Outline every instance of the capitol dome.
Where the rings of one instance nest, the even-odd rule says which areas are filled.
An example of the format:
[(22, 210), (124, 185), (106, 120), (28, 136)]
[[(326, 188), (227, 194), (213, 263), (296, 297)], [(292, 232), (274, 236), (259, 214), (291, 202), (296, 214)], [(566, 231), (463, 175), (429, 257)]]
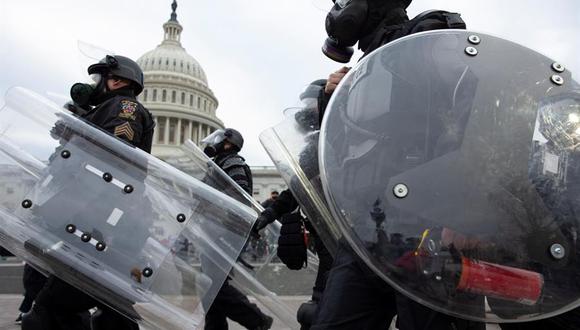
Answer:
[(164, 37), (161, 43), (154, 49), (146, 53), (137, 60), (144, 73), (144, 90), (139, 96), (139, 101), (151, 111), (156, 122), (155, 134), (153, 142), (152, 154), (162, 159), (166, 159), (177, 153), (179, 146), (189, 139), (198, 144), (200, 140), (217, 129), (224, 128), (224, 124), (216, 115), (218, 101), (209, 86), (206, 74), (197, 60), (186, 52), (181, 43), (182, 26), (178, 22), (176, 13), (177, 3), (173, 0), (171, 18), (163, 25)]
[(207, 86), (207, 77), (200, 64), (179, 45), (172, 45), (165, 40), (165, 46), (163, 43), (155, 49), (144, 54), (138, 61), (139, 64), (143, 71), (158, 71), (173, 72), (177, 74), (182, 74), (194, 79), (199, 82)]

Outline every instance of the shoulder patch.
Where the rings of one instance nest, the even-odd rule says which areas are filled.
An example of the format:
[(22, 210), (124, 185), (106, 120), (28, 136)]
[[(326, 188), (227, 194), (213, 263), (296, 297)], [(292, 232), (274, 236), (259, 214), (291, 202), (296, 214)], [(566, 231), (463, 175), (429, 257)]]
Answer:
[(122, 136), (126, 137), (128, 141), (133, 141), (134, 135), (134, 131), (130, 124), (127, 122), (115, 127), (114, 131), (114, 135), (118, 137), (122, 137)]
[(121, 103), (121, 110), (118, 116), (125, 119), (134, 120), (136, 119), (136, 115), (135, 113), (137, 109), (138, 105), (137, 103), (129, 100), (121, 100), (120, 105)]

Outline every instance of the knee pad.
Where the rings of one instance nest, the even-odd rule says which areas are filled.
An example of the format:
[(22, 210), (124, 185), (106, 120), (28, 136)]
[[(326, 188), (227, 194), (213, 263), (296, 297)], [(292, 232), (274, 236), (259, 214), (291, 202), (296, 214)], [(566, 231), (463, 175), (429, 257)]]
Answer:
[(297, 321), (303, 326), (310, 326), (313, 322), (317, 312), (318, 306), (317, 302), (313, 301), (309, 301), (300, 305), (300, 306), (297, 312)]

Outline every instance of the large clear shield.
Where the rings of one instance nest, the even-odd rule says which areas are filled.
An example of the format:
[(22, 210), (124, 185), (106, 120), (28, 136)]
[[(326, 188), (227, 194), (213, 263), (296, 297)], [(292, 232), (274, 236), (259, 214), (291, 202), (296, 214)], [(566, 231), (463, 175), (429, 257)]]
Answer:
[[(242, 263), (235, 264), (231, 277), (235, 285), (243, 291), (256, 299), (261, 305), (269, 310), (283, 323), (292, 329), (299, 329), (300, 326), (296, 320), (296, 308), (290, 303), (281, 300), (279, 296), (298, 295), (310, 294), (310, 290), (316, 274), (318, 263), (317, 257), (308, 250), (308, 268), (296, 274), (273, 262), (276, 255), (278, 238), (280, 234), (280, 223), (276, 221), (265, 228), (258, 238), (251, 236), (240, 256), (246, 263), (251, 265), (252, 270)], [(180, 152), (167, 159), (166, 162), (210, 186), (247, 205), (259, 213), (264, 210), (262, 206), (236, 183), (192, 141), (188, 140), (181, 147)], [(295, 286), (288, 283), (290, 278)]]
[(402, 293), (433, 309), (459, 317), (488, 322), (525, 321), (553, 316), (580, 305), (580, 270), (578, 242), (580, 199), (580, 88), (563, 65), (520, 45), (485, 34), (451, 30), (416, 34), (386, 45), (361, 60), (342, 81), (330, 102), (321, 132), (320, 149), (322, 179), (326, 197), (344, 236), (358, 254), (376, 273)]
[(337, 242), (341, 235), (340, 229), (332, 219), (331, 213), (326, 203), (321, 183), (318, 162), (319, 126), (317, 109), (305, 105), (305, 106), (286, 109), (284, 113), (285, 119), (275, 126), (266, 130), (260, 134), (260, 141), (298, 202), (324, 244), (331, 254), (335, 254), (337, 247)]
[[(13, 87), (6, 96), (6, 104), (0, 111), (0, 163), (3, 175), (0, 179), (9, 181), (18, 178), (18, 187), (2, 196), (0, 210), (0, 243), (28, 262), (61, 278), (136, 321), (158, 329), (194, 329), (203, 322), (203, 317), (243, 248), (257, 214), (250, 208), (146, 153), (96, 128), (30, 91)], [(194, 252), (185, 258), (178, 252), (184, 240), (188, 240), (187, 248)]]

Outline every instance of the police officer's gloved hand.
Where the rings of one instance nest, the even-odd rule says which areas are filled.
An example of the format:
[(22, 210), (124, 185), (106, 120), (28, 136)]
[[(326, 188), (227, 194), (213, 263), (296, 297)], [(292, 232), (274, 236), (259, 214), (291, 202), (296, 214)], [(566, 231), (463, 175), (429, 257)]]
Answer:
[(65, 121), (61, 120), (57, 120), (59, 121), (56, 121), (54, 126), (51, 128), (50, 133), (52, 138), (56, 140), (69, 141), (73, 134), (73, 130), (67, 125)]
[(278, 243), (277, 255), (287, 267), (293, 270), (299, 270), (306, 264), (307, 258), (307, 251), (303, 221), (301, 215), (298, 213), (288, 213), (281, 217), (282, 226)]
[(259, 216), (255, 222), (251, 230), (251, 235), (256, 238), (260, 238), (260, 236), (259, 231), (263, 229), (269, 224), (275, 221), (276, 217), (276, 215), (274, 211), (270, 208), (266, 208)]
[(74, 114), (78, 116), (83, 116), (88, 113), (91, 110), (89, 105), (82, 106), (72, 101), (71, 101), (64, 104), (63, 107), (64, 108), (68, 110)]

